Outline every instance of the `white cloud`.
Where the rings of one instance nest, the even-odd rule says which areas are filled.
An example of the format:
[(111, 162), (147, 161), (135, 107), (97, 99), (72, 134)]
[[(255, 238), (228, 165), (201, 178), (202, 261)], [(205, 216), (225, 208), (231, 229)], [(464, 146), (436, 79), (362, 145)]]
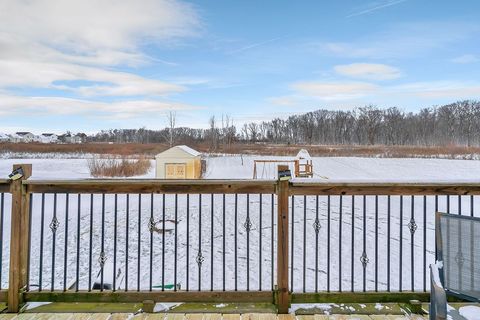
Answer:
[(0, 95), (0, 115), (22, 114), (43, 115), (47, 114), (56, 115), (87, 115), (93, 118), (108, 116), (109, 118), (124, 119), (135, 117), (147, 117), (153, 114), (157, 114), (169, 110), (192, 110), (201, 109), (202, 107), (175, 102), (148, 100), (134, 100), (114, 102), (104, 102), (58, 97), (28, 97), (9, 95)]
[[(0, 60), (0, 87), (7, 87), (24, 86), (31, 87), (52, 88), (73, 91), (85, 96), (123, 96), (146, 95), (165, 95), (171, 93), (183, 91), (184, 87), (153, 79), (149, 79), (133, 74), (92, 67), (66, 63), (42, 62), (19, 60)], [(79, 85), (70, 82), (83, 80), (85, 84)]]
[(338, 65), (333, 68), (338, 74), (354, 78), (357, 78), (369, 80), (388, 80), (395, 79), (401, 77), (401, 73), (400, 70), (394, 67), (383, 64), (359, 63), (352, 63), (354, 64), (342, 65)]
[(180, 37), (191, 36), (201, 27), (198, 16), (192, 6), (183, 2), (172, 0), (141, 0), (131, 1), (97, 0), (68, 1), (62, 0), (37, 0), (29, 1), (3, 0), (0, 5), (0, 21), (2, 21), (2, 33), (13, 34), (24, 39), (33, 39), (66, 52), (87, 53), (105, 50), (134, 50), (145, 41), (157, 41), (174, 40)]
[(452, 59), (452, 62), (462, 64), (466, 64), (478, 62), (480, 61), (480, 58), (472, 54), (465, 54)]
[[(378, 85), (366, 82), (336, 82), (310, 81), (308, 82), (299, 82), (291, 84), (292, 94), (287, 96), (270, 97), (267, 101), (276, 104), (298, 108), (304, 106), (318, 105), (318, 102), (327, 102), (329, 108), (336, 107), (352, 107), (365, 104), (373, 103), (388, 106), (403, 106), (408, 105), (417, 108), (420, 100), (422, 104), (428, 104), (432, 105), (436, 104), (449, 103), (453, 101), (467, 99), (480, 99), (480, 82), (446, 81), (414, 82), (409, 82), (398, 85)], [(291, 99), (292, 103), (288, 104)]]
[(301, 94), (318, 98), (322, 100), (347, 100), (367, 96), (375, 92), (379, 88), (375, 85), (370, 83), (360, 82), (319, 82), (311, 81), (309, 82), (298, 82), (291, 85), (291, 88)]
[(467, 99), (480, 99), (480, 83), (471, 82), (447, 81), (433, 81), (431, 82), (420, 82), (408, 83), (392, 87), (387, 90), (392, 93), (403, 94), (425, 99), (441, 99), (443, 98), (452, 100)]
[[(26, 1), (0, 0), (0, 106), (0, 114), (22, 111), (27, 112), (61, 114), (75, 114), (85, 112), (102, 112), (116, 117), (139, 116), (143, 112), (155, 112), (159, 110), (191, 107), (177, 102), (159, 101), (158, 97), (187, 90), (184, 86), (116, 69), (128, 66), (139, 66), (156, 61), (173, 67), (173, 62), (165, 61), (160, 57), (149, 57), (142, 52), (143, 45), (169, 45), (184, 37), (194, 36), (200, 33), (203, 25), (193, 6), (180, 0), (142, 0), (130, 1), (96, 0), (73, 1), (55, 0), (32, 0)], [(10, 93), (13, 87), (27, 91), (32, 88), (45, 89), (58, 97), (19, 97)], [(116, 102), (86, 100), (82, 97), (113, 97)], [(75, 99), (63, 98), (67, 94), (81, 97)]]

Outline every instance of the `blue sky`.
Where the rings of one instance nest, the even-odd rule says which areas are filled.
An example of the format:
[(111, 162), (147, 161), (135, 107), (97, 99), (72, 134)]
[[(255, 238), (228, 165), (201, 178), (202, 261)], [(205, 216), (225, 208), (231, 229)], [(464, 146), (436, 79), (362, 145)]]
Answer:
[(176, 110), (178, 126), (206, 127), (210, 116), (229, 115), (237, 125), (247, 121), (259, 121), (319, 109), (348, 109), (369, 104), (386, 107), (396, 106), (408, 111), (463, 99), (480, 99), (480, 1), (388, 0), (362, 1), (254, 1), (210, 0), (191, 2), (174, 0), (94, 1), (35, 0), (31, 1), (0, 0), (0, 131), (62, 132), (66, 130), (91, 133), (101, 129), (146, 127), (156, 129), (166, 126), (166, 112)]

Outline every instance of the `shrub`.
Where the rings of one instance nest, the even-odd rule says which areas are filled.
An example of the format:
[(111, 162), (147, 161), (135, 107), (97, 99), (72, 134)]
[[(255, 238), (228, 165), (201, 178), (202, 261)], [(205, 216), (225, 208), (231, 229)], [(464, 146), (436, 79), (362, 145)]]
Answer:
[(151, 166), (150, 160), (146, 157), (142, 157), (135, 159), (124, 157), (112, 157), (103, 158), (95, 157), (87, 160), (88, 166), (90, 173), (93, 177), (128, 177), (142, 175), (147, 174)]

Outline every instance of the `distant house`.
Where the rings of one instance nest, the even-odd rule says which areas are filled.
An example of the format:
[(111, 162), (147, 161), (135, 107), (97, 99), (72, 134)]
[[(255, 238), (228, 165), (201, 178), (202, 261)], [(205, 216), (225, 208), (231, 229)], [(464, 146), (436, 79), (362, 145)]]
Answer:
[(9, 142), (10, 140), (10, 136), (6, 134), (0, 133), (0, 142)]
[(79, 144), (85, 141), (83, 137), (82, 134), (79, 134), (73, 135), (69, 133), (68, 133), (66, 134), (65, 134), (58, 136), (58, 140), (64, 143), (71, 144)]
[(42, 133), (39, 137), (39, 142), (44, 143), (57, 143), (58, 141), (58, 137), (56, 134), (52, 133)]
[(33, 142), (35, 138), (35, 135), (30, 132), (16, 132), (13, 136), (12, 134), (10, 141), (15, 143), (19, 143), (21, 142), (26, 143)]
[(201, 164), (201, 154), (197, 151), (185, 145), (180, 145), (171, 148), (163, 152), (156, 155), (156, 178), (165, 179), (197, 179), (201, 178), (202, 171)]

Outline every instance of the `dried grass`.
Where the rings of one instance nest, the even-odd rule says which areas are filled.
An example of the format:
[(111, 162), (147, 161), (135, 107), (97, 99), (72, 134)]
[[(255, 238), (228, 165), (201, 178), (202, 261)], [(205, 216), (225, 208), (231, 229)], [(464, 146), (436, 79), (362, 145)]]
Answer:
[(142, 175), (146, 174), (149, 170), (151, 166), (150, 160), (145, 157), (141, 157), (137, 159), (126, 158), (125, 156), (120, 158), (118, 157), (108, 157), (104, 158), (94, 157), (87, 160), (88, 166), (90, 173), (93, 177), (129, 177)]
[[(348, 157), (352, 156), (359, 157), (409, 158), (413, 157), (436, 158), (470, 158), (474, 155), (480, 155), (480, 147), (470, 147), (454, 145), (438, 146), (398, 146), (376, 145), (371, 146), (359, 145), (319, 145), (256, 143), (234, 143), (228, 150), (224, 150), (220, 147), (218, 152), (225, 152), (239, 154), (268, 155), (279, 156), (295, 156), (301, 148), (307, 149), (312, 156), (333, 157)], [(153, 156), (169, 148), (168, 144), (158, 143), (143, 144), (137, 143), (113, 143), (58, 144), (22, 143), (0, 143), (0, 152), (58, 153), (84, 153), (110, 155), (117, 155), (123, 157), (138, 155)], [(201, 152), (208, 152), (210, 143), (204, 142), (187, 144), (191, 147)]]

